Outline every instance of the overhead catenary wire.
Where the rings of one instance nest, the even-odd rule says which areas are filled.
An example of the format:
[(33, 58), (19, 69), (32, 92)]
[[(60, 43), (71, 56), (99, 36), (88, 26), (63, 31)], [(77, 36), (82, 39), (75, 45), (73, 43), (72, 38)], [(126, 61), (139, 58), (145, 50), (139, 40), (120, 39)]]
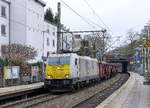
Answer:
[[(82, 16), (82, 20), (86, 20), (83, 22), (85, 22), (92, 26), (93, 29), (94, 28), (95, 30), (95, 26), (94, 25), (98, 26), (101, 28), (102, 28), (102, 27), (90, 20), (85, 18), (78, 13), (73, 9), (62, 0), (61, 0), (65, 6), (66, 5), (68, 8), (72, 9), (72, 11), (76, 12), (76, 14), (78, 14), (81, 18)], [(31, 11), (31, 9), (26, 7), (25, 5), (20, 4), (17, 2), (15, 2), (16, 4), (22, 8), (27, 9)], [(34, 10), (33, 13), (35, 13)], [(88, 22), (88, 20), (89, 20), (89, 21)], [(93, 25), (92, 25), (92, 24), (93, 24)]]
[(92, 26), (92, 28), (96, 29), (95, 28), (95, 26), (93, 25), (95, 25), (101, 28), (101, 29), (105, 29), (103, 27), (97, 24), (91, 20), (86, 18), (81, 15), (71, 7), (66, 3), (62, 0), (60, 0), (63, 4), (73, 12), (83, 20), (83, 21)]
[[(63, 4), (64, 4), (69, 8), (75, 13), (79, 16), (81, 17), (79, 18), (83, 18), (81, 19), (85, 21), (83, 22), (85, 22), (92, 26), (92, 28), (96, 29), (95, 28), (95, 26), (93, 25), (95, 25), (101, 28), (101, 29), (105, 29), (103, 27), (97, 24), (91, 20), (83, 17), (84, 16), (82, 16), (77, 12), (73, 9), (66, 3), (62, 0), (59, 0), (63, 2)], [(21, 5), (21, 7), (26, 9), (30, 10), (30, 9), (23, 5)], [(20, 7), (20, 5), (17, 1), (16, 4), (18, 4)], [(20, 22), (19, 23), (22, 25), (25, 25)], [(12, 20), (12, 19), (11, 18), (11, 20)], [(18, 22), (17, 21), (17, 23), (18, 23)]]
[[(75, 13), (82, 18), (82, 20), (86, 21), (86, 23), (87, 23), (93, 27), (94, 28), (96, 27), (94, 25), (98, 26), (102, 28), (101, 26), (88, 19), (88, 20), (82, 16), (68, 5), (66, 3), (62, 0), (60, 1), (64, 2), (63, 5), (65, 3), (65, 5), (73, 11), (75, 12), (73, 13)], [(33, 29), (33, 30), (42, 31), (42, 29), (41, 28), (33, 27), (30, 25), (25, 24), (19, 21), (13, 20), (15, 19), (10, 19), (10, 21), (11, 21), (18, 24), (25, 26), (26, 26), (30, 29), (34, 28)], [(30, 9), (23, 6), (20, 7), (24, 8), (30, 10)], [(17, 4), (19, 5), (18, 2)], [(35, 13), (34, 11), (33, 13)], [(91, 25), (91, 23), (92, 23), (92, 24)]]
[[(28, 27), (30, 29), (31, 28), (32, 30), (32, 28), (38, 31), (42, 31), (43, 30), (37, 27), (34, 27), (30, 25), (28, 25), (22, 22), (18, 21), (14, 19), (9, 18), (9, 19), (5, 19), (9, 21), (10, 20), (10, 21), (18, 24), (24, 26)], [(21, 9), (22, 8), (30, 10), (30, 8), (26, 8), (25, 6), (21, 5)], [(87, 23), (88, 23), (94, 28), (96, 27), (94, 26), (87, 21)], [(19, 3), (16, 4), (19, 5)], [(79, 15), (82, 17), (80, 14)], [(1, 15), (0, 17), (2, 17)], [(35, 12), (34, 11), (34, 13), (35, 13)], [(77, 14), (78, 14), (78, 13), (77, 12)], [(85, 20), (86, 20), (86, 19), (85, 18)], [(92, 22), (92, 21), (91, 20), (91, 22)], [(95, 25), (96, 25), (96, 24), (95, 23)]]
[[(113, 34), (114, 34), (112, 30), (108, 27), (100, 17), (92, 7), (87, 0), (83, 0), (86, 4), (91, 10), (94, 15), (98, 18), (101, 23), (102, 21), (102, 23), (107, 29), (108, 30)], [(115, 43), (117, 42), (115, 41), (114, 41)], [(110, 46), (112, 46), (111, 44)], [(114, 44), (114, 43), (113, 42), (113, 44)]]
[(88, 2), (87, 0), (83, 0), (91, 10), (94, 15), (98, 18), (101, 23), (102, 21), (102, 23), (108, 30), (112, 32), (112, 34), (113, 34), (112, 30), (108, 27), (100, 17), (96, 12), (91, 6)]
[(119, 40), (120, 36), (119, 38), (117, 36), (116, 39), (113, 41), (112, 41), (110, 45), (107, 46), (110, 47), (111, 46), (115, 48), (114, 44), (115, 45), (114, 43), (118, 42), (116, 41), (120, 42), (120, 38)]

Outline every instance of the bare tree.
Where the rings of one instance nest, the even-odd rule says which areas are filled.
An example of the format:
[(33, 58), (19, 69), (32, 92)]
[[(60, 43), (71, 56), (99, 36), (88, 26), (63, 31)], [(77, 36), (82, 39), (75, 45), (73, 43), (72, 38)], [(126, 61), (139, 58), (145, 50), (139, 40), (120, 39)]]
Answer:
[(26, 46), (27, 45), (17, 44), (12, 44), (8, 45), (3, 45), (2, 48), (2, 56), (6, 59), (8, 60), (10, 65), (16, 65), (21, 67), (22, 71), (22, 73), (26, 72), (28, 69), (27, 61), (33, 59), (37, 56), (37, 50), (36, 52), (35, 48)]
[(133, 42), (139, 38), (139, 34), (132, 29), (129, 29), (127, 33), (127, 40), (128, 40), (131, 47), (131, 48), (135, 47), (132, 45), (134, 45)]
[(102, 44), (102, 38), (100, 34), (98, 33), (93, 34), (95, 33), (91, 34), (87, 37), (87, 40), (89, 44), (88, 48), (90, 52), (91, 56), (90, 54), (91, 57), (96, 57), (96, 54), (99, 49), (102, 49), (103, 44), (102, 46), (103, 42)]
[(27, 61), (35, 58), (37, 54), (36, 50), (34, 49), (36, 48), (25, 46), (27, 45), (17, 44), (12, 44), (8, 45), (3, 45), (2, 48), (2, 56), (9, 60), (11, 63), (15, 65), (18, 64), (27, 62)]
[(113, 47), (114, 41), (113, 43), (112, 38), (111, 36), (107, 31), (104, 35), (104, 45), (103, 43), (104, 47), (104, 53), (105, 53), (110, 49)]

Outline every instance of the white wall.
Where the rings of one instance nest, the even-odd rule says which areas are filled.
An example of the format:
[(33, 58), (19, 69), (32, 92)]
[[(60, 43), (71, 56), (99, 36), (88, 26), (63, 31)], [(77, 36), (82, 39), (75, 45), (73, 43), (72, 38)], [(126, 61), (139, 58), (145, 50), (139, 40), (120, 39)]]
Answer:
[(34, 1), (36, 0), (27, 0), (26, 18), (26, 25), (27, 23), (26, 30), (27, 30), (26, 33), (26, 45), (30, 45), (35, 48), (36, 48), (38, 56), (37, 55), (36, 60), (33, 61), (41, 61), (41, 59), (43, 52), (43, 46), (42, 48), (43, 44), (42, 46), (43, 42), (43, 32), (44, 28), (43, 30), (44, 16), (44, 7), (37, 2)]
[(20, 43), (25, 44), (26, 42), (26, 1), (28, 0), (11, 0), (10, 9), (10, 31), (11, 43)]
[[(0, 2), (0, 57), (1, 55), (1, 45), (9, 44), (9, 4), (7, 2), (1, 1)], [(1, 14), (1, 6), (7, 7), (6, 8), (6, 17), (2, 17)], [(6, 27), (6, 34), (4, 35), (1, 34), (1, 25), (5, 25)]]
[[(47, 52), (52, 53), (56, 53), (57, 51), (57, 27), (54, 25), (46, 21), (44, 23), (44, 30), (47, 31), (48, 29), (48, 32), (44, 32), (44, 56), (47, 56)], [(49, 39), (49, 43), (48, 41)]]
[(10, 11), (11, 9), (10, 15), (11, 23), (10, 27), (11, 39), (11, 43), (19, 43), (33, 47), (37, 50), (37, 56), (35, 60), (31, 60), (30, 62), (34, 62), (41, 61), (41, 57), (43, 52), (43, 32), (44, 14), (44, 5), (42, 5), (38, 2), (34, 0), (11, 0)]
[(81, 47), (81, 38), (75, 38), (74, 36), (73, 40), (74, 38), (72, 46), (73, 52), (79, 51)]

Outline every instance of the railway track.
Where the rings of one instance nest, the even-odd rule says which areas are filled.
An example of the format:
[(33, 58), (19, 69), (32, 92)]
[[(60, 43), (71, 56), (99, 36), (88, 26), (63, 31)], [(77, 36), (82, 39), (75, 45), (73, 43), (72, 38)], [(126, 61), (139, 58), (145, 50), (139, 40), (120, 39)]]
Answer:
[(73, 108), (93, 108), (97, 106), (98, 105), (108, 97), (116, 90), (122, 86), (127, 80), (129, 78), (129, 74), (123, 74), (122, 77), (109, 87), (101, 91), (87, 99), (74, 106)]
[[(111, 86), (116, 86), (116, 88), (121, 86), (127, 79), (122, 78), (125, 76), (123, 74), (119, 74), (114, 77), (110, 79), (99, 84), (88, 87), (86, 87), (77, 91), (73, 93), (55, 94), (48, 93), (37, 96), (30, 98), (29, 98), (22, 100), (10, 103), (0, 106), (0, 108), (36, 108), (46, 107), (61, 108), (68, 108), (72, 107), (77, 108), (84, 108), (84, 107), (88, 108), (92, 108), (101, 102), (105, 99), (111, 94), (107, 93), (111, 90), (112, 91), (111, 93), (116, 90)], [(95, 98), (95, 97), (99, 99), (97, 101)], [(93, 103), (95, 104), (90, 104)], [(88, 107), (91, 106), (93, 107)], [(121, 80), (121, 84), (120, 82)]]
[(0, 108), (8, 108), (12, 107), (17, 108), (27, 108), (40, 104), (45, 102), (48, 101), (61, 97), (61, 95), (54, 95), (50, 93), (45, 93), (47, 94), (44, 94), (30, 98), (18, 101), (10, 103), (0, 106)]

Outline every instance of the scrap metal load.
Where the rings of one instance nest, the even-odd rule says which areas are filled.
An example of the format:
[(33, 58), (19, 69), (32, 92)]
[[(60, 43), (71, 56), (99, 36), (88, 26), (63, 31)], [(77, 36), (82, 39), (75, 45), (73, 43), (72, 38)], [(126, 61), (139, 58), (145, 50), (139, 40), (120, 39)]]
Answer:
[(71, 53), (69, 54), (53, 54), (48, 57), (47, 62), (45, 74), (45, 79), (44, 84), (46, 89), (47, 88), (51, 91), (61, 91), (77, 89), (86, 85), (89, 84), (98, 82), (103, 79), (107, 79), (111, 77), (113, 75), (118, 72), (117, 68), (117, 64), (110, 63), (99, 63), (96, 59), (85, 56), (78, 56), (77, 54)]

